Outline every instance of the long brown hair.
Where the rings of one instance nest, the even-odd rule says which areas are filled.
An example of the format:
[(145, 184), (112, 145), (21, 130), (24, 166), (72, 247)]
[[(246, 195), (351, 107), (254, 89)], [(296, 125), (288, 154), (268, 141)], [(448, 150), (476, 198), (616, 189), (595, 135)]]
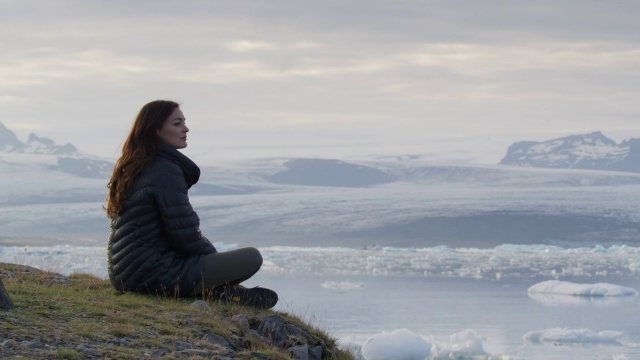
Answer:
[(123, 205), (131, 190), (134, 181), (141, 171), (157, 156), (160, 140), (157, 133), (165, 121), (179, 104), (175, 102), (166, 100), (156, 100), (143, 106), (137, 116), (130, 132), (123, 146), (121, 157), (116, 162), (108, 187), (109, 188), (106, 211), (109, 218), (114, 219), (123, 209)]

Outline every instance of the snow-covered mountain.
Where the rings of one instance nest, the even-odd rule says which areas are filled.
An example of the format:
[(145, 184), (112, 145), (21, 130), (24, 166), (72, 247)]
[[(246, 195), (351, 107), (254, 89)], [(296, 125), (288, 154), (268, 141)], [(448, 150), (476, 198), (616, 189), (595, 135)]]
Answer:
[[(201, 219), (201, 230), (214, 240), (256, 246), (274, 245), (343, 246), (357, 247), (379, 245), (420, 247), (442, 245), (457, 247), (489, 247), (507, 243), (516, 244), (640, 244), (640, 173), (568, 169), (549, 169), (487, 165), (433, 164), (425, 155), (397, 158), (384, 157), (352, 158), (348, 161), (336, 159), (267, 158), (222, 162), (215, 166), (201, 166), (202, 174), (199, 182), (189, 192), (190, 199)], [(109, 229), (109, 222), (102, 208), (112, 167), (110, 162), (82, 153), (70, 145), (61, 146), (33, 135), (25, 144), (2, 125), (0, 135), (0, 244), (48, 243), (53, 237), (61, 243), (103, 244)], [(614, 164), (623, 165), (637, 147), (631, 141), (619, 145), (601, 138), (584, 143), (603, 144), (599, 149), (629, 149)]]
[(575, 135), (541, 142), (523, 141), (512, 144), (509, 148), (505, 157), (501, 160), (500, 165), (507, 165), (550, 168), (581, 169), (640, 172), (640, 139), (632, 139), (617, 143), (598, 131), (589, 134)]
[(0, 122), (0, 162), (10, 165), (33, 163), (37, 163), (46, 164), (46, 169), (52, 171), (59, 171), (84, 177), (97, 178), (103, 178), (109, 175), (113, 167), (113, 163), (80, 152), (75, 146), (69, 143), (62, 145), (56, 144), (53, 140), (35, 135), (31, 133), (26, 142), (20, 141), (14, 133)]
[(53, 140), (38, 136), (32, 133), (30, 134), (26, 143), (21, 142), (13, 132), (1, 123), (0, 124), (0, 151), (9, 152), (35, 154), (69, 155), (74, 155), (78, 153), (78, 150), (72, 144), (68, 143), (64, 145), (57, 145)]

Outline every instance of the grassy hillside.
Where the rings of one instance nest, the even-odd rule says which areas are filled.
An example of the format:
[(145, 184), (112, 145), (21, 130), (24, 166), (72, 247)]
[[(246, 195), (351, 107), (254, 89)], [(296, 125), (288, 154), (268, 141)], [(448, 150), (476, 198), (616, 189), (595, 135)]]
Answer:
[[(300, 351), (318, 355), (325, 359), (354, 359), (350, 354), (337, 349), (334, 339), (319, 329), (294, 316), (269, 310), (259, 310), (223, 304), (195, 298), (180, 299), (116, 292), (106, 280), (84, 274), (75, 274), (68, 277), (19, 265), (0, 264), (0, 275), (16, 308), (0, 312), (0, 358), (27, 359), (85, 359), (89, 358), (128, 359), (280, 359), (305, 358)], [(290, 330), (285, 338), (269, 335), (266, 324), (279, 323)]]

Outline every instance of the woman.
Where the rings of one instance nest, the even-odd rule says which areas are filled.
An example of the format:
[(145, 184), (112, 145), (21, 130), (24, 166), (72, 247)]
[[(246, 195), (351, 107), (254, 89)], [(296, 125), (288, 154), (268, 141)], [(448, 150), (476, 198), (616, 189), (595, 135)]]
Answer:
[(140, 111), (135, 120), (131, 131), (123, 146), (122, 155), (116, 163), (110, 182), (106, 209), (111, 225), (108, 247), (108, 270), (110, 281), (117, 290), (159, 294), (167, 296), (192, 296), (204, 293), (222, 301), (262, 308), (272, 308), (277, 302), (276, 292), (262, 288), (245, 288), (238, 284), (254, 275), (262, 265), (262, 257), (256, 248), (243, 248), (219, 254), (209, 240), (200, 233), (199, 218), (189, 202), (188, 189), (198, 181), (201, 172), (196, 164), (178, 150), (186, 147), (188, 128), (185, 123), (185, 118), (178, 103), (161, 100), (148, 103)]

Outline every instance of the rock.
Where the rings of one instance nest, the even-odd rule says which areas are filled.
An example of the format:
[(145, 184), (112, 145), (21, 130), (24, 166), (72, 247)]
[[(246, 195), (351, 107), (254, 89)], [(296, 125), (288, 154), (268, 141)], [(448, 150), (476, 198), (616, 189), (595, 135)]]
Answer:
[(293, 355), (293, 359), (296, 360), (307, 360), (309, 359), (308, 354), (309, 354), (309, 350), (308, 345), (300, 345), (298, 346), (292, 347), (286, 350), (285, 353), (291, 355)]
[(290, 336), (292, 335), (298, 338), (300, 343), (304, 343), (308, 344), (312, 342), (313, 340), (310, 334), (303, 330), (291, 324), (286, 324), (285, 327)]
[(0, 344), (0, 348), (5, 349), (11, 348), (15, 346), (16, 345), (16, 341), (9, 339), (1, 343)]
[(243, 314), (237, 314), (239, 315), (235, 315), (230, 318), (231, 322), (237, 324), (242, 332), (245, 336), (249, 335), (251, 331), (250, 324), (247, 316)]
[(196, 356), (205, 357), (210, 357), (214, 354), (211, 352), (206, 350), (196, 349), (184, 349), (184, 350), (176, 352), (173, 354), (180, 355)]
[(115, 344), (124, 347), (130, 347), (132, 343), (132, 339), (128, 338), (120, 338), (113, 340), (107, 342), (113, 344)]
[(286, 330), (284, 319), (280, 316), (276, 315), (272, 315), (265, 318), (261, 323), (258, 329), (259, 334), (264, 337), (270, 340), (271, 343), (276, 346), (281, 348), (285, 347), (285, 344), (288, 339), (288, 334)]
[(56, 273), (47, 272), (30, 266), (24, 265), (4, 263), (0, 263), (0, 274), (8, 278), (18, 278), (24, 276), (36, 276), (41, 278), (46, 284), (57, 285), (70, 285), (71, 282), (69, 277)]
[(42, 342), (41, 344), (41, 339), (37, 338), (32, 340), (23, 342), (21, 345), (22, 347), (27, 348), (31, 348), (33, 349), (38, 348), (42, 348), (43, 346)]
[(1, 277), (0, 278), (0, 309), (5, 310), (10, 310), (14, 308), (15, 307), (10, 297), (10, 296), (5, 287)]
[(100, 357), (104, 354), (101, 351), (97, 350), (90, 346), (86, 344), (80, 344), (76, 349), (78, 352), (87, 355), (96, 357)]
[(203, 300), (197, 300), (192, 303), (189, 305), (203, 312), (208, 310), (209, 308), (209, 306), (207, 302)]
[(208, 333), (203, 336), (203, 340), (209, 343), (218, 345), (224, 348), (229, 348), (230, 346), (229, 342), (223, 337), (216, 334)]
[(324, 353), (324, 349), (322, 345), (318, 345), (311, 347), (309, 350), (309, 358), (312, 360), (321, 360), (323, 357)]
[(194, 346), (191, 344), (187, 342), (176, 340), (174, 343), (174, 345), (177, 350), (192, 349)]
[(252, 330), (254, 340), (260, 339), (284, 350), (295, 359), (302, 359), (321, 360), (325, 354), (327, 347), (325, 343), (320, 339), (316, 339), (306, 331), (292, 324), (288, 324), (280, 315), (273, 315), (265, 318), (258, 324), (254, 322), (250, 321), (257, 329)]
[(248, 334), (246, 334), (247, 337), (261, 342), (268, 343), (270, 342), (270, 339), (267, 338), (262, 336), (257, 330), (250, 330), (252, 331)]
[(155, 351), (154, 351), (152, 355), (149, 357), (155, 358), (159, 358), (164, 356), (170, 353), (170, 351), (165, 349), (159, 349)]

